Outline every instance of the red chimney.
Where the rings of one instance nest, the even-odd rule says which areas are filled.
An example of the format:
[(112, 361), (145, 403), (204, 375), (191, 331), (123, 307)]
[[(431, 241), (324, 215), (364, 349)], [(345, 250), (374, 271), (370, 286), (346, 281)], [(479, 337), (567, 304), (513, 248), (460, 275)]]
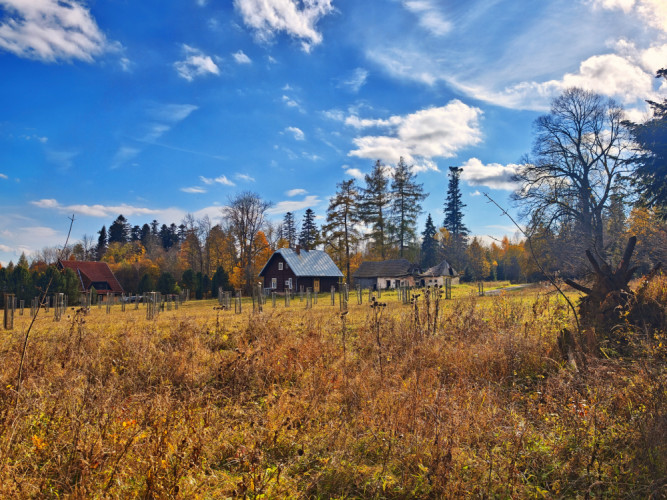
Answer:
[(298, 255), (299, 257), (300, 253), (301, 248), (299, 244), (297, 244), (295, 250), (297, 255)]

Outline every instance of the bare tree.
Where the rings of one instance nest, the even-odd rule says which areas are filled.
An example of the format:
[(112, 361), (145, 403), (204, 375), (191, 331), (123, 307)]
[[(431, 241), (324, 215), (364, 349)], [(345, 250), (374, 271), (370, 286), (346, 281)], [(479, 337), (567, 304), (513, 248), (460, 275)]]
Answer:
[(263, 226), (265, 214), (271, 203), (263, 200), (255, 193), (247, 191), (238, 194), (229, 200), (229, 204), (222, 209), (222, 215), (234, 238), (238, 249), (239, 263), (244, 272), (245, 286), (248, 290), (254, 278), (252, 270), (256, 236)]
[(514, 198), (523, 208), (523, 215), (548, 227), (567, 225), (573, 226), (584, 249), (593, 249), (600, 254), (604, 254), (604, 214), (610, 203), (611, 191), (623, 184), (622, 175), (627, 172), (629, 152), (626, 129), (622, 126), (623, 110), (617, 103), (592, 92), (577, 88), (570, 88), (553, 101), (550, 113), (537, 119), (535, 123), (536, 133), (532, 155), (525, 160), (514, 178), (521, 186), (514, 194)]

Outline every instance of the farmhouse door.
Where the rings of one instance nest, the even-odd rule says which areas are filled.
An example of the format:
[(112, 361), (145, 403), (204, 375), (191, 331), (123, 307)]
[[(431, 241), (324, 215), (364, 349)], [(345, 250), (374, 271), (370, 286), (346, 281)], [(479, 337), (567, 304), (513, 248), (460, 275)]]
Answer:
[(314, 291), (314, 293), (319, 293), (320, 291), (320, 280), (318, 279), (314, 279), (313, 287)]

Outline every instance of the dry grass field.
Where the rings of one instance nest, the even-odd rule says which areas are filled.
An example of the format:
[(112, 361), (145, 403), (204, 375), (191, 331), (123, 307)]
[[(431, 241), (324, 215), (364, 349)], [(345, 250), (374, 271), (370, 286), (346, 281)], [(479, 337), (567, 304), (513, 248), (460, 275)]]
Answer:
[[(255, 314), (247, 301), (242, 314), (215, 309), (216, 301), (189, 302), (148, 322), (143, 308), (115, 306), (111, 314), (95, 307), (87, 314), (70, 307), (59, 323), (42, 311), (31, 334), (18, 403), (15, 385), (28, 316), (16, 316), (14, 330), (0, 333), (0, 496), (6, 498), (464, 498), (664, 498), (667, 493), (667, 380), (665, 334), (630, 337), (632, 355), (590, 358), (586, 369), (575, 373), (563, 361), (556, 342), (558, 331), (573, 321), (565, 302), (541, 287), (478, 298), (471, 287), (454, 289), (454, 301), (419, 298), (416, 306), (400, 304), (395, 294), (383, 294), (376, 308), (350, 295), (349, 312), (343, 316), (324, 294), (310, 311), (296, 297), (288, 309), (282, 301)], [(665, 305), (667, 281), (658, 281), (651, 293)]]

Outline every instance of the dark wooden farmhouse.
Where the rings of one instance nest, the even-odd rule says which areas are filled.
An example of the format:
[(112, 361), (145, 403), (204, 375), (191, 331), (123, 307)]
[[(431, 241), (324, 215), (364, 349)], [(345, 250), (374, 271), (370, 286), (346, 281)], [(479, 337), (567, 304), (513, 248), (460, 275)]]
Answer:
[(124, 293), (123, 289), (106, 262), (77, 261), (63, 260), (58, 260), (58, 267), (61, 269), (70, 268), (77, 274), (80, 284), (80, 288), (82, 292), (87, 292), (94, 288), (99, 295), (118, 294)]
[(283, 248), (275, 251), (264, 266), (258, 275), (264, 279), (264, 288), (281, 293), (287, 290), (298, 291), (310, 288), (315, 292), (329, 291), (333, 285), (338, 289), (338, 285), (343, 275), (326, 252), (318, 250), (301, 250), (298, 245), (295, 249)]
[(353, 275), (354, 283), (364, 288), (369, 288), (374, 290), (381, 289), (391, 289), (403, 286), (415, 286), (417, 277), (420, 271), (418, 267), (405, 259), (388, 260), (376, 262), (368, 261), (364, 261)]

